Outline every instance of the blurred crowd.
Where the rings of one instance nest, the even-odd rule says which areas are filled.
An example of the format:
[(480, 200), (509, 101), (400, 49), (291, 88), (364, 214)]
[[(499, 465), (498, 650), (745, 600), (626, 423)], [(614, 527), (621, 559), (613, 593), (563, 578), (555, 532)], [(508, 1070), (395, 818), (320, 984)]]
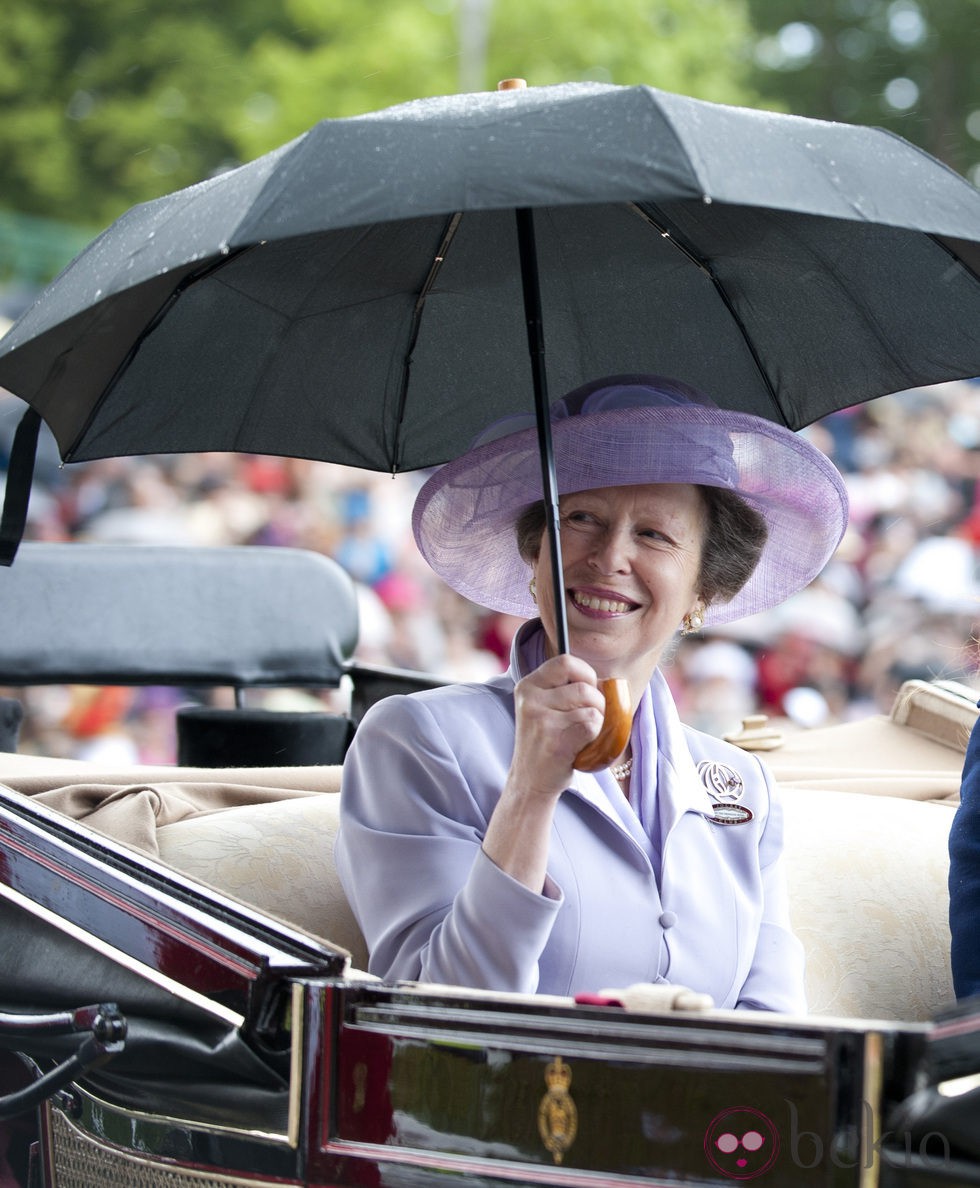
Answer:
[[(962, 382), (898, 394), (835, 414), (803, 432), (835, 461), (845, 478), (851, 505), (850, 525), (839, 551), (815, 584), (774, 612), (680, 641), (666, 671), (684, 721), (720, 735), (732, 730), (748, 715), (760, 711), (807, 728), (887, 711), (904, 679), (938, 677), (974, 685), (980, 663), (977, 640), (980, 600), (977, 565), (980, 525), (980, 383)], [(296, 546), (335, 558), (357, 582), (360, 607), (359, 659), (466, 680), (482, 680), (505, 668), (517, 620), (477, 609), (441, 584), (417, 555), (410, 527), (412, 501), (426, 474), (384, 475), (304, 460), (222, 454), (117, 459), (60, 467), (53, 440), (42, 440), (29, 516), (27, 539), (220, 545), (253, 544)], [(67, 756), (156, 763), (173, 761), (173, 705), (189, 696), (180, 690), (46, 689), (8, 691), (26, 702), (20, 749)], [(23, 403), (0, 395), (0, 472)], [(312, 705), (310, 693), (265, 693), (268, 704)], [(341, 708), (338, 691), (325, 691), (315, 702)]]

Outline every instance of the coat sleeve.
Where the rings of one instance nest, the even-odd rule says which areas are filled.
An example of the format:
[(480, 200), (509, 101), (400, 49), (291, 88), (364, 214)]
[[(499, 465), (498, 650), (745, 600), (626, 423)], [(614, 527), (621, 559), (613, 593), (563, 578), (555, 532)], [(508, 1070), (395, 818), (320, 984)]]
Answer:
[(965, 758), (961, 787), (961, 800), (954, 817), (949, 836), (949, 919), (951, 938), (951, 959), (954, 988), (958, 1000), (980, 993), (980, 720), (972, 730)]
[[(369, 949), (369, 971), (389, 980), (420, 980), (531, 994), (538, 988), (538, 961), (562, 901), (560, 889), (549, 879), (543, 894), (536, 894), (500, 870), (481, 849), (492, 805), (474, 794), (446, 737), (424, 699), (410, 696), (384, 698), (363, 718), (345, 761), (341, 803), (341, 824), (336, 850), (337, 870)], [(467, 746), (492, 746), (488, 733), (471, 731)], [(495, 775), (501, 761), (474, 765)], [(475, 764), (468, 753), (467, 771)]]
[(767, 819), (759, 841), (759, 860), (763, 897), (761, 922), (751, 968), (738, 996), (736, 1008), (803, 1014), (807, 1010), (804, 983), (805, 958), (802, 945), (791, 929), (783, 852), (783, 818), (781, 796), (764, 765), (759, 763), (767, 789), (769, 802)]

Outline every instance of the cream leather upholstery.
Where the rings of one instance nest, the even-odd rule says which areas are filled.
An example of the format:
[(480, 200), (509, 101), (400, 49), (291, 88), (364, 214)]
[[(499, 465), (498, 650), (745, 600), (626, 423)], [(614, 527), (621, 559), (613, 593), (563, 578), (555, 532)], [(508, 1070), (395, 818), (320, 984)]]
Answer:
[[(787, 789), (784, 794), (786, 826), (786, 864), (793, 924), (807, 952), (807, 992), (811, 1014), (923, 1021), (952, 1000), (949, 948), (946, 844), (953, 809), (945, 804), (833, 791), (818, 792)], [(339, 795), (327, 793), (313, 797), (239, 807), (166, 825), (156, 832), (162, 859), (181, 870), (351, 951), (353, 966), (365, 969), (368, 955), (331, 861), (338, 820)]]
[(784, 792), (786, 866), (793, 926), (807, 953), (806, 981), (809, 1010), (813, 1014), (923, 1022), (954, 1000), (949, 957), (947, 840), (954, 810), (946, 804), (834, 791), (811, 792), (789, 789)]
[(243, 806), (176, 822), (156, 830), (160, 857), (170, 865), (237, 898), (350, 951), (353, 967), (367, 969), (367, 950), (333, 866), (333, 847), (338, 826), (339, 794), (325, 793), (316, 796)]

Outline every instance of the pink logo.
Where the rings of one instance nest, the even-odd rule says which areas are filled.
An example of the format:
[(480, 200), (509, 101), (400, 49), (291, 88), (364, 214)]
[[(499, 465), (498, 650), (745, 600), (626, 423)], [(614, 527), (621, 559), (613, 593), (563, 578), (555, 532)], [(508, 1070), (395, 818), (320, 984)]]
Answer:
[(709, 1125), (705, 1134), (704, 1149), (708, 1160), (715, 1169), (731, 1179), (752, 1180), (770, 1169), (778, 1156), (779, 1148), (778, 1133), (769, 1118), (760, 1111), (750, 1107), (733, 1107), (718, 1114)]

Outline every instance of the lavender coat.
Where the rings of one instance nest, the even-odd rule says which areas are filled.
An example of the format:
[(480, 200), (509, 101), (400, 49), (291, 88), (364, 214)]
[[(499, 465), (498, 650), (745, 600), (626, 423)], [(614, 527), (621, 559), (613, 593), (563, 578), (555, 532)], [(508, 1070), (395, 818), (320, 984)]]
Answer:
[[(387, 979), (434, 981), (495, 990), (566, 995), (643, 982), (673, 982), (710, 994), (717, 1006), (804, 1012), (802, 948), (790, 930), (781, 861), (782, 825), (778, 798), (764, 767), (753, 755), (681, 724), (661, 673), (655, 673), (648, 692), (657, 745), (647, 748), (644, 776), (655, 792), (659, 824), (652, 843), (624, 802), (618, 810), (612, 777), (578, 773), (556, 807), (545, 892), (537, 895), (498, 869), (480, 847), (510, 764), (514, 733), (514, 663), (509, 673), (482, 685), (458, 685), (381, 701), (365, 715), (345, 761), (336, 867), (370, 950), (370, 971)], [(718, 760), (741, 774), (752, 821), (722, 827), (705, 819), (714, 807), (695, 767), (701, 759)]]

